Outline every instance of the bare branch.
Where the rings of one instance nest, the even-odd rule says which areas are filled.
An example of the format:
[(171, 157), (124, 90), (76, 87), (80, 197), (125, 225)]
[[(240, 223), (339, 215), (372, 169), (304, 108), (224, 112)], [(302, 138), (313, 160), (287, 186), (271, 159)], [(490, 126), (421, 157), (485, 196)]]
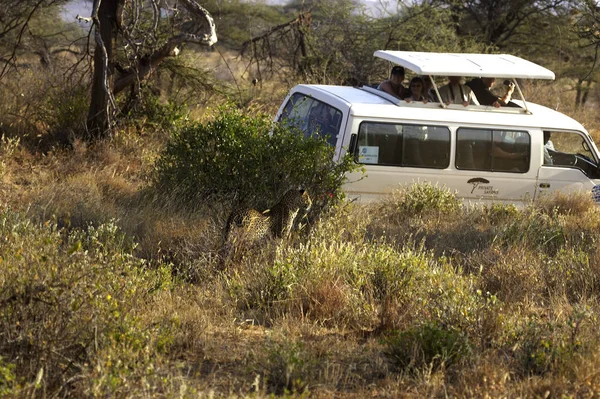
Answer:
[(0, 80), (5, 76), (8, 71), (9, 66), (15, 62), (16, 52), (21, 42), (24, 33), (27, 28), (30, 21), (33, 16), (37, 10), (42, 4), (45, 0), (39, 0), (28, 15), (20, 31), (18, 36), (17, 41), (13, 47), (13, 50), (8, 62), (4, 66), (0, 74)]
[(199, 18), (199, 21), (205, 21), (208, 26), (208, 32), (202, 35), (187, 35), (187, 41), (193, 42), (199, 44), (211, 46), (217, 42), (217, 38), (215, 24), (213, 19), (209, 12), (203, 7), (199, 5), (196, 1), (192, 0), (179, 0), (188, 11)]
[(275, 33), (280, 33), (284, 34), (296, 26), (310, 24), (311, 16), (311, 10), (310, 10), (299, 15), (294, 19), (285, 23), (276, 26), (271, 28), (266, 32), (247, 41), (243, 43), (240, 53), (243, 55), (248, 46), (249, 45), (263, 40), (271, 36)]

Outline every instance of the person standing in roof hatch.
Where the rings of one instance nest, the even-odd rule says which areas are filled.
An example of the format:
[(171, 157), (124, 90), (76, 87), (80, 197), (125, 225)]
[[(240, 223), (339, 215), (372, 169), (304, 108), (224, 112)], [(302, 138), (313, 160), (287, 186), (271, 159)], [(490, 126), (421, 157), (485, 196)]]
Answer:
[(417, 76), (418, 77), (413, 77), (409, 84), (409, 88), (411, 92), (411, 96), (405, 98), (406, 102), (416, 101), (420, 101), (427, 104), (428, 100), (427, 93), (425, 88), (425, 84), (422, 78)]
[(427, 75), (420, 76), (423, 81), (424, 85), (423, 92), (424, 96), (426, 96), (429, 102), (438, 102), (437, 94), (434, 89), (433, 86), (433, 82), (431, 76)]
[(505, 94), (501, 97), (493, 93), (491, 89), (495, 82), (495, 78), (491, 77), (485, 77), (481, 78), (474, 78), (465, 84), (472, 89), (481, 105), (489, 105), (497, 108), (508, 105), (515, 88), (515, 84), (507, 80), (506, 90)]
[(465, 106), (472, 105), (480, 105), (477, 98), (470, 87), (460, 83), (462, 78), (459, 76), (449, 76), (449, 83), (439, 88), (439, 93), (442, 101), (446, 104), (461, 104)]
[(389, 79), (384, 81), (376, 88), (394, 96), (399, 99), (403, 99), (410, 96), (411, 94), (410, 90), (409, 90), (403, 86), (403, 82), (405, 77), (405, 69), (401, 66), (394, 66), (391, 71)]

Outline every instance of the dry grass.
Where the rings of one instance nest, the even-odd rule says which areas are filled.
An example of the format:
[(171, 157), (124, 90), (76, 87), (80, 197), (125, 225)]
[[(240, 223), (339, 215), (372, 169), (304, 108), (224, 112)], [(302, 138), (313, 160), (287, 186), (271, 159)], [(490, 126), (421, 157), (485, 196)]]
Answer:
[(559, 214), (566, 215), (572, 214), (577, 215), (585, 214), (597, 207), (589, 193), (563, 193), (559, 192), (549, 197), (543, 197), (538, 201), (537, 206), (544, 212), (550, 214), (555, 212)]
[[(444, 397), (591, 397), (600, 393), (600, 339), (597, 316), (600, 309), (600, 213), (586, 196), (557, 195), (522, 209), (506, 206), (460, 208), (448, 197), (426, 186), (416, 198), (401, 192), (380, 203), (367, 206), (349, 204), (333, 210), (311, 225), (309, 234), (298, 234), (286, 241), (274, 240), (225, 260), (221, 257), (222, 231), (227, 206), (200, 199), (194, 206), (182, 208), (176, 198), (153, 198), (144, 189), (149, 169), (166, 140), (166, 131), (136, 128), (132, 125), (119, 130), (113, 139), (91, 146), (75, 140), (73, 148), (36, 153), (31, 145), (6, 138), (0, 142), (0, 230), (0, 397), (98, 396), (233, 397), (399, 398)], [(254, 98), (246, 85), (241, 94), (256, 110), (272, 111), (281, 86), (264, 84)], [(541, 99), (563, 91), (560, 87), (542, 86), (527, 89)], [(118, 231), (92, 237), (88, 226), (103, 227), (115, 220)], [(83, 352), (70, 348), (68, 343), (82, 335), (90, 340)], [(576, 111), (593, 130), (599, 121), (587, 110)], [(135, 240), (137, 248), (126, 246), (119, 233)], [(8, 217), (9, 209), (22, 211), (21, 216)], [(454, 346), (452, 339), (457, 337), (464, 346)]]
[[(157, 201), (140, 193), (147, 150), (112, 143), (91, 155), (84, 149), (37, 158), (17, 150), (6, 162), (8, 180), (29, 182), (9, 189), (12, 206), (23, 206), (38, 221), (57, 219), (61, 226), (73, 229), (116, 219), (123, 232), (135, 237), (139, 244), (135, 253), (159, 265), (169, 261), (179, 277), (172, 289), (159, 291), (140, 302), (134, 314), (150, 335), (149, 348), (163, 348), (149, 360), (136, 353), (136, 364), (152, 365), (157, 379), (138, 374), (120, 382), (119, 389), (107, 391), (108, 375), (120, 375), (124, 369), (106, 368), (106, 360), (125, 355), (124, 347), (108, 347), (94, 355), (94, 368), (81, 370), (94, 384), (73, 384), (70, 392), (122, 394), (136, 392), (170, 395), (182, 391), (184, 396), (217, 394), (229, 397), (266, 397), (291, 392), (290, 397), (357, 397), (499, 396), (543, 396), (548, 391), (562, 395), (584, 395), (596, 391), (597, 339), (595, 319), (600, 291), (597, 251), (581, 244), (596, 242), (599, 223), (596, 208), (581, 205), (579, 200), (558, 196), (534, 209), (456, 209), (445, 219), (397, 213), (392, 205), (346, 206), (322, 217), (307, 237), (300, 235), (287, 242), (273, 242), (224, 266), (218, 258), (220, 224), (216, 209), (200, 205), (194, 209), (178, 209), (176, 200)], [(387, 356), (386, 336), (420, 326), (425, 321), (440, 326), (453, 326), (467, 336), (470, 348), (461, 362), (437, 370), (426, 363), (409, 372), (395, 367)], [(547, 244), (535, 239), (538, 232), (560, 226), (565, 238), (551, 248), (554, 255), (544, 254)], [(518, 229), (540, 214), (555, 218), (526, 233)], [(15, 396), (27, 396), (34, 391), (11, 388)], [(33, 382), (35, 370), (20, 375)], [(537, 362), (526, 361), (533, 355)]]

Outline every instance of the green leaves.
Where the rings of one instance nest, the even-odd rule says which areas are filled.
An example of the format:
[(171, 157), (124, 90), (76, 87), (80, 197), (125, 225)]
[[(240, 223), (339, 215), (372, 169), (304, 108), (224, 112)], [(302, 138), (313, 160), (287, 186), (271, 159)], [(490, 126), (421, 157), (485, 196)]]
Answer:
[[(108, 375), (123, 386), (136, 368), (153, 364), (156, 351), (169, 343), (168, 332), (142, 330), (137, 309), (149, 300), (154, 293), (168, 288), (172, 277), (162, 269), (150, 270), (146, 268), (146, 263), (132, 255), (134, 244), (111, 222), (82, 230), (75, 229), (68, 233), (52, 223), (41, 225), (29, 221), (24, 215), (9, 211), (0, 212), (0, 255), (0, 326), (0, 396), (18, 396), (19, 386), (34, 389), (42, 382), (45, 392), (58, 392), (68, 379), (81, 374), (86, 365), (95, 363), (95, 371), (106, 370)], [(107, 358), (118, 358), (120, 366), (109, 367), (104, 365)], [(92, 376), (91, 380), (101, 381), (105, 376)]]
[(302, 186), (308, 190), (313, 199), (325, 199), (338, 194), (344, 178), (344, 173), (355, 166), (349, 159), (337, 164), (333, 160), (334, 150), (323, 140), (311, 137), (305, 138), (302, 133), (273, 122), (266, 115), (250, 116), (232, 107), (222, 107), (213, 121), (189, 125), (175, 132), (165, 150), (155, 164), (153, 188), (165, 194), (177, 193), (178, 198), (189, 205), (195, 201), (220, 200), (232, 200), (239, 205), (263, 209), (270, 207), (280, 195), (291, 187)]

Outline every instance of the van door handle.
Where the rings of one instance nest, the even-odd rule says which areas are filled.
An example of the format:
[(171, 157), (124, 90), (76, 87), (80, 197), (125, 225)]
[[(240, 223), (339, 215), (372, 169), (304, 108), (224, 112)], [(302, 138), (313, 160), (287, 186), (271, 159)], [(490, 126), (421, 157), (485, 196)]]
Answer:
[(540, 183), (539, 186), (541, 188), (550, 188), (550, 184), (548, 183)]

